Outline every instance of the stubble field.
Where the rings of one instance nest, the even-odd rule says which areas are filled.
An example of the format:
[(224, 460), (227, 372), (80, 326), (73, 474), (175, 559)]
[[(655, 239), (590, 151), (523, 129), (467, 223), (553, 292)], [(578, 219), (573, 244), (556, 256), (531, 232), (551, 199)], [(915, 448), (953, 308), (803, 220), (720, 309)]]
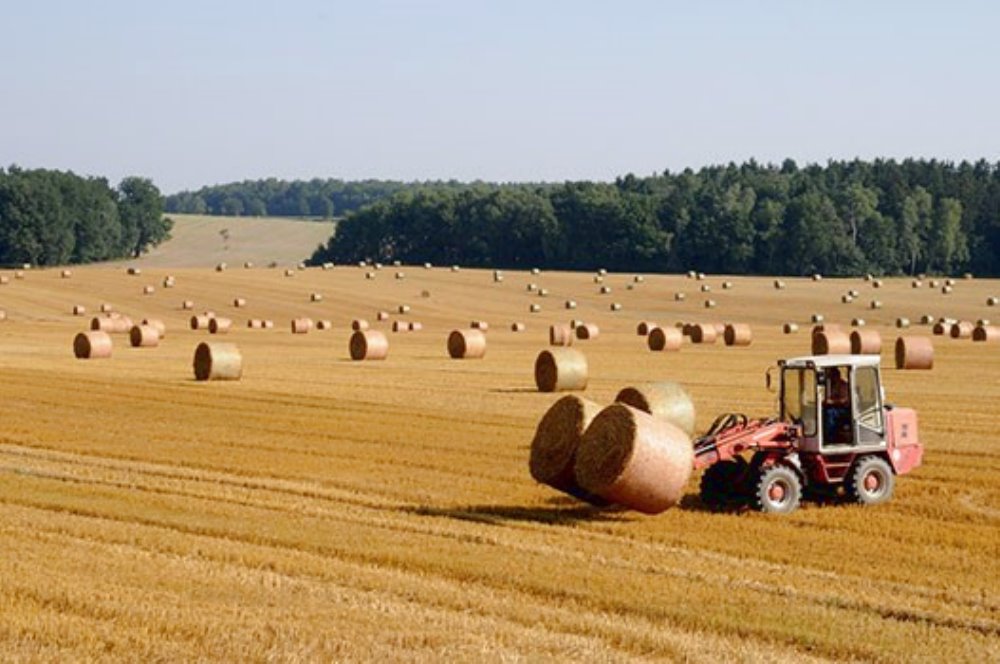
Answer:
[[(487, 271), (408, 268), (400, 281), (389, 266), (369, 281), (357, 266), (299, 271), (287, 278), (281, 269), (162, 268), (152, 265), (129, 277), (122, 266), (79, 268), (66, 280), (55, 270), (32, 270), (0, 287), (0, 371), (0, 649), (5, 660), (197, 659), (258, 660), (616, 660), (765, 661), (853, 660), (981, 662), (1000, 658), (1000, 346), (935, 337), (936, 367), (930, 372), (884, 371), (888, 401), (918, 409), (926, 463), (899, 481), (893, 502), (876, 508), (807, 504), (790, 516), (705, 511), (697, 499), (697, 473), (681, 505), (657, 517), (591, 508), (534, 483), (527, 472), (528, 447), (536, 422), (557, 396), (535, 392), (531, 367), (552, 323), (574, 317), (600, 325), (600, 338), (581, 343), (591, 366), (587, 397), (605, 404), (627, 383), (669, 379), (684, 383), (696, 403), (700, 431), (721, 411), (768, 415), (776, 408), (762, 375), (777, 358), (808, 354), (809, 314), (822, 311), (832, 323), (862, 317), (882, 332), (888, 366), (896, 316), (945, 315), (963, 319), (1000, 317), (985, 299), (1000, 294), (998, 281), (959, 280), (951, 295), (891, 278), (878, 290), (860, 279), (788, 280), (786, 290), (774, 290), (769, 279), (735, 277), (733, 290), (721, 291), (721, 277), (708, 276), (712, 294), (684, 276), (649, 276), (630, 291), (631, 275), (607, 275), (612, 292), (601, 296), (591, 274), (506, 272), (501, 284)], [(119, 335), (110, 360), (74, 360), (71, 339), (90, 320), (69, 313), (75, 303), (94, 311), (103, 301), (135, 318), (163, 318), (169, 330), (158, 349), (131, 349)], [(196, 383), (190, 366), (194, 347), (209, 334), (188, 330), (184, 298), (235, 321), (229, 336), (245, 356), (242, 382)], [(756, 337), (749, 349), (685, 345), (680, 353), (650, 353), (633, 329), (640, 319), (749, 322)], [(353, 363), (346, 354), (350, 320), (406, 303), (423, 331), (388, 335), (391, 346), (387, 362)], [(453, 361), (444, 350), (448, 331), (476, 319), (491, 323), (485, 360)], [(333, 321), (334, 330), (292, 335), (288, 320), (301, 315)], [(274, 319), (275, 330), (246, 330), (250, 317)], [(526, 292), (529, 281), (550, 289), (547, 299)], [(798, 335), (781, 335), (781, 322), (799, 321)], [(839, 303), (848, 288), (862, 291), (853, 305)], [(508, 331), (516, 319), (528, 325), (523, 334)], [(160, 287), (167, 273), (176, 276), (176, 288)], [(580, 303), (573, 313), (562, 308), (567, 297)], [(713, 311), (701, 307), (706, 296), (719, 302)], [(876, 297), (886, 305), (876, 312), (866, 307)]]

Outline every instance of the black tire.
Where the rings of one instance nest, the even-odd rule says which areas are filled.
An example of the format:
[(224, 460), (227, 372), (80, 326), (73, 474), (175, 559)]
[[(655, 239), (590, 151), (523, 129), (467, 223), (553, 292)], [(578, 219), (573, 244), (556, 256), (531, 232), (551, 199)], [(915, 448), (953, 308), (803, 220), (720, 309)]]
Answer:
[(802, 492), (802, 485), (798, 475), (793, 469), (782, 465), (773, 465), (761, 468), (758, 472), (756, 483), (753, 494), (753, 504), (757, 510), (768, 513), (785, 514), (792, 512), (799, 506)]
[(888, 501), (891, 497), (894, 489), (895, 475), (888, 463), (883, 458), (876, 456), (865, 456), (857, 460), (845, 483), (846, 494), (850, 499), (862, 505), (875, 505)]
[(715, 508), (723, 506), (731, 502), (744, 498), (746, 494), (745, 484), (748, 465), (744, 459), (738, 457), (731, 460), (718, 462), (709, 467), (704, 471), (700, 483), (700, 497), (703, 503), (707, 506)]

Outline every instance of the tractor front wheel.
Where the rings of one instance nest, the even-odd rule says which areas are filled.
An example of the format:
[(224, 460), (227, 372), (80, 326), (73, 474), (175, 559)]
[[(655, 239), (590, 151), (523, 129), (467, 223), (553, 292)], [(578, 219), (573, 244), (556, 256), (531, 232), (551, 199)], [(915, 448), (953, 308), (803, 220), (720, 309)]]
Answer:
[(732, 501), (745, 498), (745, 484), (749, 465), (742, 457), (737, 457), (731, 460), (717, 462), (705, 470), (700, 481), (700, 497), (704, 505), (713, 508), (721, 507)]
[(779, 464), (760, 468), (753, 496), (754, 507), (763, 512), (785, 514), (792, 512), (797, 508), (800, 502), (802, 490), (802, 485), (797, 473), (791, 468)]
[(895, 480), (895, 475), (887, 462), (879, 456), (866, 456), (857, 461), (854, 468), (846, 480), (845, 485), (847, 495), (856, 502), (863, 505), (875, 505), (889, 500), (893, 492)]

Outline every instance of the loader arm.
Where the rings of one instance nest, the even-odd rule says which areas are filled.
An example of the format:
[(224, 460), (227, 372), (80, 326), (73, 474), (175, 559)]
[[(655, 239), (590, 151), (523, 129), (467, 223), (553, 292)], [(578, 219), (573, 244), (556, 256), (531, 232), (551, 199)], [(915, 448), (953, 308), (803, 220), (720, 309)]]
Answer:
[(720, 416), (706, 434), (694, 442), (694, 456), (693, 465), (695, 469), (704, 469), (718, 462), (730, 460), (746, 451), (775, 450), (787, 450), (793, 448), (795, 440), (799, 437), (800, 431), (798, 426), (773, 419), (749, 419), (742, 415), (733, 414)]

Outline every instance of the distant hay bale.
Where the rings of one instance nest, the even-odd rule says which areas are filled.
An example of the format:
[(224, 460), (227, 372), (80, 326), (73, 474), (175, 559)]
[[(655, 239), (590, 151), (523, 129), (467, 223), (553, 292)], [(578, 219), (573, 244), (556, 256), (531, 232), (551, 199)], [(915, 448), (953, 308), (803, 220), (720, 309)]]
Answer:
[(724, 342), (726, 346), (732, 346), (743, 347), (751, 345), (753, 337), (750, 325), (742, 323), (732, 323), (725, 326), (724, 331)]
[(201, 315), (193, 315), (189, 320), (190, 328), (193, 330), (203, 330), (208, 329), (212, 317), (203, 314)]
[(402, 265), (402, 261), (400, 260), (396, 259), (392, 261), (392, 265), (395, 267), (401, 267)]
[(845, 294), (841, 296), (841, 302), (845, 304), (848, 304), (852, 303), (854, 298), (850, 295), (849, 294)]
[(716, 301), (715, 301), (711, 299), (708, 299), (704, 301), (704, 307), (707, 308), (715, 308), (717, 305)]
[(670, 381), (645, 383), (623, 388), (615, 398), (615, 402), (627, 405), (649, 414), (656, 418), (668, 421), (689, 436), (693, 435), (696, 422), (696, 411), (692, 399), (684, 388), (678, 383)]
[(410, 321), (408, 325), (411, 332), (422, 331), (423, 327), (422, 323), (418, 321)]
[(644, 281), (644, 276), (642, 275), (634, 275), (633, 278), (633, 282), (636, 283), (643, 283)]
[(583, 353), (578, 350), (570, 348), (553, 348), (540, 352), (536, 359), (534, 370), (536, 386), (540, 392), (570, 391), (585, 390), (588, 380), (588, 366), (586, 358)]
[(241, 308), (246, 306), (247, 300), (241, 297), (238, 297), (233, 299), (233, 307), (237, 308)]
[(152, 326), (146, 325), (136, 325), (131, 328), (129, 333), (130, 345), (135, 348), (148, 348), (159, 346), (160, 336), (158, 330)]
[(921, 324), (928, 325), (935, 323), (935, 317), (929, 314), (922, 315), (920, 320)]
[(708, 284), (702, 284), (700, 287), (700, 291), (703, 292), (711, 292), (712, 290), (711, 286)]
[(72, 277), (72, 272), (69, 270), (62, 270), (60, 274), (61, 278), (66, 279), (68, 279)]
[(859, 330), (852, 331), (850, 336), (851, 354), (860, 355), (875, 355), (880, 354), (882, 345), (881, 336), (877, 330), (871, 329)]
[(851, 344), (849, 336), (844, 332), (829, 330), (824, 330), (812, 335), (811, 345), (813, 355), (826, 355), (849, 354), (851, 349)]
[(266, 319), (263, 321), (263, 325), (264, 329), (272, 329), (274, 328), (274, 324), (273, 320)]
[(674, 300), (677, 301), (684, 301), (686, 297), (685, 293), (681, 292), (675, 292), (674, 295)]
[(411, 307), (410, 306), (405, 304), (400, 304), (397, 309), (398, 313), (402, 314), (406, 314), (410, 312), (411, 311)]
[(875, 277), (870, 273), (869, 273), (865, 275), (864, 280), (868, 282), (869, 282), (873, 281)]
[(368, 280), (373, 280), (376, 278), (376, 274), (373, 272), (371, 272), (370, 271), (365, 273), (365, 278)]
[(192, 310), (194, 307), (194, 302), (190, 300), (186, 300), (182, 301), (181, 306), (182, 310)]
[(973, 274), (970, 272), (965, 272), (967, 273), (963, 273), (963, 279), (970, 280), (974, 278)]
[(385, 321), (390, 318), (390, 314), (386, 311), (378, 311), (376, 317), (377, 321)]
[(141, 321), (141, 325), (154, 328), (161, 339), (165, 338), (166, 328), (164, 322), (160, 319), (145, 318)]
[(881, 309), (882, 305), (881, 301), (877, 300), (872, 300), (870, 303), (870, 309), (874, 310)]
[(332, 322), (329, 320), (321, 319), (316, 322), (316, 329), (322, 331), (327, 331), (332, 329)]
[(250, 329), (263, 329), (263, 320), (259, 319), (247, 319), (247, 327)]
[(254, 265), (251, 261), (245, 261), (243, 265), (244, 269), (252, 269)]
[(849, 294), (852, 298), (856, 298), (860, 296), (860, 292), (855, 289), (852, 289), (848, 291), (848, 296)]
[(583, 324), (583, 321), (578, 319), (570, 319), (569, 324), (570, 328), (575, 331), (575, 330), (578, 326)]
[(971, 339), (974, 330), (974, 326), (971, 322), (965, 321), (961, 321), (953, 324), (950, 328), (950, 334), (951, 338), (960, 339)]
[(600, 412), (586, 429), (577, 450), (574, 472), (577, 483), (586, 490), (610, 501), (647, 514), (657, 514), (676, 504), (680, 499), (692, 471), (693, 449), (689, 438), (678, 428), (670, 423), (623, 404), (613, 404)]
[(456, 265), (452, 265), (450, 269), (451, 269), (451, 272), (459, 272), (460, 270), (460, 266)]
[(533, 292), (537, 290), (538, 289), (538, 285), (537, 284), (532, 282), (533, 283), (528, 283), (526, 286), (526, 291), (529, 292)]
[(401, 333), (410, 331), (410, 326), (408, 322), (399, 320), (393, 322), (391, 329), (395, 333)]
[(129, 267), (128, 269), (127, 267), (127, 274), (133, 276), (138, 276), (142, 274), (142, 272), (140, 268), (133, 267)]
[(323, 295), (319, 293), (315, 292), (314, 292), (310, 294), (310, 301), (313, 302), (321, 302), (323, 299)]
[(786, 286), (784, 281), (780, 280), (775, 280), (773, 283), (775, 289), (780, 290), (784, 289)]
[(873, 288), (881, 288), (883, 284), (882, 280), (878, 279), (874, 280), (872, 283)]
[(132, 321), (126, 317), (102, 317), (98, 316), (91, 319), (90, 329), (93, 331), (99, 331), (114, 334), (123, 334), (128, 333), (132, 326)]
[(866, 321), (864, 319), (860, 318), (854, 318), (851, 322), (851, 326), (854, 327), (862, 327), (866, 325)]
[(202, 342), (197, 346), (193, 361), (193, 367), (196, 380), (200, 381), (221, 380), (240, 380), (243, 372), (243, 363), (242, 356), (237, 346), (231, 343), (211, 342)]
[(530, 304), (529, 307), (529, 312), (532, 313), (539, 313), (541, 310), (541, 306), (538, 304)]
[(109, 313), (113, 311), (115, 307), (109, 303), (102, 303), (99, 308), (101, 313)]
[(615, 312), (620, 311), (622, 308), (622, 304), (617, 302), (612, 302), (609, 306), (610, 311)]
[(513, 322), (510, 328), (512, 332), (521, 332), (525, 331), (526, 327), (524, 323), (520, 322)]
[(986, 302), (987, 306), (998, 306), (999, 303), (1000, 305), (1000, 298), (996, 297), (989, 297)]
[(208, 329), (211, 334), (223, 334), (228, 333), (232, 325), (231, 319), (227, 318), (212, 317), (209, 321)]
[(696, 275), (696, 279), (700, 281), (700, 280), (704, 280), (706, 278), (706, 274), (702, 272), (698, 272)]
[(221, 272), (226, 270), (228, 266), (225, 262), (217, 263), (216, 268), (215, 268), (217, 272)]
[(995, 342), (1000, 341), (1000, 327), (989, 325), (984, 325), (982, 326), (978, 326), (973, 330), (972, 339), (975, 342)]
[(948, 285), (941, 287), (941, 292), (946, 295), (951, 294), (953, 290), (953, 286), (946, 286)]
[(431, 295), (430, 291), (426, 290), (422, 290), (420, 296), (423, 298), (429, 298), (432, 296)]
[(923, 286), (923, 282), (915, 279), (916, 280), (911, 281), (911, 288), (917, 289)]
[(553, 346), (568, 346), (572, 344), (574, 335), (572, 326), (565, 324), (552, 324), (549, 329), (549, 343)]
[(112, 351), (112, 340), (109, 334), (103, 331), (91, 331), (89, 332), (81, 332), (76, 335), (74, 339), (73, 346), (74, 354), (77, 359), (97, 359), (110, 358)]
[(733, 289), (734, 285), (733, 282), (729, 281), (723, 281), (721, 285), (724, 291), (725, 290), (729, 290)]
[(151, 295), (155, 293), (155, 287), (151, 285), (146, 285), (143, 289), (143, 294), (146, 295)]
[(163, 288), (171, 288), (175, 286), (175, 278), (169, 275), (163, 278), (162, 284)]
[(821, 281), (823, 277), (822, 276), (822, 275), (818, 273), (814, 273), (812, 276), (812, 280), (815, 282)]
[(696, 271), (691, 270), (686, 273), (687, 278), (691, 279), (695, 279), (697, 275)]
[(573, 300), (566, 300), (564, 304), (565, 309), (570, 310), (576, 309), (577, 307), (577, 303)]
[(606, 276), (608, 272), (607, 271), (605, 268), (602, 268), (598, 270), (598, 274), (601, 276)]
[(717, 332), (714, 324), (695, 324), (690, 329), (690, 337), (692, 342), (696, 344), (714, 344), (717, 337)]
[(904, 329), (910, 327), (910, 319), (903, 317), (898, 317), (895, 322), (895, 326), (899, 329)]
[(798, 332), (799, 328), (798, 324), (791, 322), (786, 322), (783, 326), (783, 334), (793, 334)]
[(595, 275), (593, 278), (593, 282), (596, 284), (602, 284), (604, 281), (604, 277), (603, 277), (599, 275)]
[(601, 294), (609, 294), (613, 291), (612, 290), (610, 286), (602, 286), (599, 290), (600, 295)]
[(644, 320), (638, 323), (636, 329), (636, 334), (639, 336), (645, 336), (649, 334), (650, 330), (658, 326), (653, 322)]
[(475, 320), (470, 322), (470, 329), (475, 329), (483, 331), (488, 331), (490, 325), (486, 321), (480, 320)]
[(555, 489), (590, 502), (603, 502), (595, 496), (590, 496), (577, 484), (574, 474), (575, 456), (584, 432), (601, 409), (598, 404), (575, 395), (567, 395), (556, 401), (546, 412), (538, 423), (530, 448), (529, 469), (532, 478)]
[(811, 317), (811, 321), (815, 324), (823, 323), (825, 319), (824, 315), (819, 313), (814, 313)]
[(286, 268), (284, 272), (284, 276), (287, 277), (294, 277), (295, 275), (295, 270), (288, 268)]
[(363, 319), (354, 319), (352, 322), (351, 327), (353, 331), (363, 331), (368, 330), (370, 326), (367, 320)]
[(934, 355), (933, 344), (930, 338), (921, 336), (900, 336), (895, 343), (895, 363), (896, 369), (907, 370), (929, 370), (933, 368), (933, 359)]
[(983, 327), (990, 326), (992, 322), (988, 319), (979, 319), (975, 322), (976, 327)]
[(300, 317), (291, 320), (291, 332), (294, 334), (305, 334), (312, 330), (314, 326), (312, 318)]
[(405, 273), (401, 271), (397, 271), (394, 276), (396, 280), (401, 280), (405, 279)]
[(540, 288), (538, 291), (538, 296), (542, 297), (546, 297), (550, 294), (549, 293), (548, 289), (544, 288)]
[(360, 330), (354, 332), (350, 338), (349, 345), (350, 358), (355, 361), (370, 360), (383, 360), (387, 357), (389, 346), (388, 340), (382, 332), (374, 330)]
[(937, 336), (942, 336), (949, 332), (951, 324), (947, 324), (942, 321), (937, 321), (932, 328), (932, 333)]
[(82, 305), (74, 305), (72, 311), (73, 315), (78, 316), (82, 316), (86, 314), (86, 307)]
[(599, 327), (595, 324), (591, 323), (587, 323), (578, 326), (575, 328), (576, 338), (580, 340), (592, 340), (598, 338), (599, 334)]
[(944, 283), (945, 286), (949, 287), (953, 287), (955, 284), (955, 280), (951, 278), (947, 278)]
[(940, 284), (939, 280), (933, 279), (928, 282), (928, 287), (934, 289), (939, 288)]
[(539, 275), (541, 271), (539, 267), (535, 267), (531, 268), (530, 273), (533, 275)]
[(478, 359), (485, 356), (486, 348), (486, 336), (481, 329), (458, 329), (451, 331), (447, 339), (447, 348), (449, 355), (452, 359)]
[(665, 351), (676, 351), (680, 350), (683, 340), (683, 335), (680, 329), (674, 328), (666, 328), (654, 327), (647, 333), (647, 346), (650, 351), (658, 352)]
[(0, 275), (0, 285), (5, 285), (9, 284), (9, 279), (10, 278), (5, 275)]
[(25, 279), (25, 272), (22, 270), (15, 270), (14, 275), (15, 280), (21, 280)]

